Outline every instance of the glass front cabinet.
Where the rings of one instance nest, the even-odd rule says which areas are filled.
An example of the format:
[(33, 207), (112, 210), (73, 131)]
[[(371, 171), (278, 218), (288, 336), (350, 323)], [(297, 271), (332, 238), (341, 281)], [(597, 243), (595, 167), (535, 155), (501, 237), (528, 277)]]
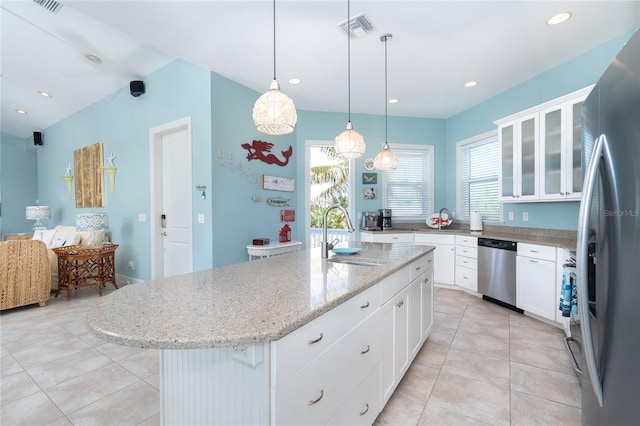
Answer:
[(540, 200), (560, 200), (564, 199), (577, 200), (581, 199), (581, 192), (583, 176), (581, 164), (582, 150), (582, 136), (581, 113), (582, 105), (586, 96), (540, 111)]
[(533, 201), (571, 201), (580, 200), (583, 175), (581, 163), (582, 155), (582, 143), (581, 112), (583, 103), (593, 86), (588, 87), (497, 121), (499, 146), (501, 155), (499, 180), (500, 194), (499, 201), (507, 203)]

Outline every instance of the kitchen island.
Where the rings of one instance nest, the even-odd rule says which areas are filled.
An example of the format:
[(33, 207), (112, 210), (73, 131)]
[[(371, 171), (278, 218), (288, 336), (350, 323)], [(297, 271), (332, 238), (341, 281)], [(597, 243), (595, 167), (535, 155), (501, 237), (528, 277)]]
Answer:
[(93, 333), (108, 341), (129, 346), (160, 349), (161, 419), (162, 424), (242, 424), (343, 423), (352, 419), (364, 424), (371, 424), (388, 399), (428, 335), (432, 322), (432, 247), (406, 244), (351, 243), (362, 250), (356, 255), (322, 259), (319, 248), (127, 286), (102, 299), (88, 314), (88, 324)]

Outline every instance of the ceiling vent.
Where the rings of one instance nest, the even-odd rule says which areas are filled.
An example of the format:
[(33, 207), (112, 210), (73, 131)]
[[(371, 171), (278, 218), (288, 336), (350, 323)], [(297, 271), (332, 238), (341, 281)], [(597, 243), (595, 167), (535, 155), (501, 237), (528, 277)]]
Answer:
[(63, 4), (57, 1), (53, 0), (33, 0), (34, 2), (55, 14), (57, 14), (61, 8), (62, 8)]
[(349, 22), (346, 21), (338, 25), (338, 28), (347, 35), (353, 39), (362, 37), (370, 32), (374, 31), (374, 27), (364, 13), (352, 18)]

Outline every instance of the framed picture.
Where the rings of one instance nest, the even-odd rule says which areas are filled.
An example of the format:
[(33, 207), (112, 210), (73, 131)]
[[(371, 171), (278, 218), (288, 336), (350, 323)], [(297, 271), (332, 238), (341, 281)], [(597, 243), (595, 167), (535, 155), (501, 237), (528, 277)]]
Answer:
[(372, 187), (368, 187), (364, 189), (363, 193), (363, 197), (364, 199), (373, 200), (377, 198), (377, 196), (376, 189)]
[(362, 173), (362, 184), (365, 185), (373, 185), (377, 184), (377, 173)]
[(74, 162), (76, 183), (75, 187), (76, 203), (76, 208), (93, 207), (104, 207), (104, 201), (103, 170), (103, 147), (101, 142), (74, 151)]

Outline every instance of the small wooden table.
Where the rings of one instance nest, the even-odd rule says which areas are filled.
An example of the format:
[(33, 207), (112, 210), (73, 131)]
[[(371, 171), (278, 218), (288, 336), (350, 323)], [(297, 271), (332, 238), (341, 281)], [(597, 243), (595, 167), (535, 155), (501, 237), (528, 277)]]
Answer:
[(292, 252), (300, 250), (302, 243), (301, 241), (289, 241), (291, 242), (262, 245), (248, 245), (246, 246), (250, 262), (254, 258), (262, 258), (285, 253)]
[(110, 243), (105, 243), (100, 247), (92, 248), (79, 245), (53, 248), (52, 250), (56, 253), (58, 260), (58, 287), (55, 296), (56, 298), (64, 287), (67, 292), (67, 300), (70, 300), (72, 293), (79, 288), (88, 286), (96, 288), (100, 296), (102, 296), (102, 288), (109, 283), (113, 284), (118, 290), (115, 273), (115, 251), (118, 245)]

